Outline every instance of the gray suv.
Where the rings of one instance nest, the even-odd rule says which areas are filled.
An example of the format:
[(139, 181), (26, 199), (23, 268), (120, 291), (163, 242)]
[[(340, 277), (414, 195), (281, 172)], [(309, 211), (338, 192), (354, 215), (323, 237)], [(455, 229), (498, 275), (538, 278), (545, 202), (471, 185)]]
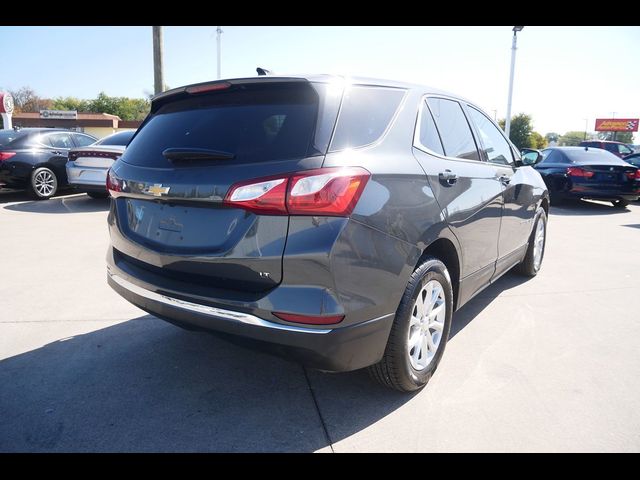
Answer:
[(325, 76), (265, 76), (196, 84), (164, 92), (153, 98), (151, 112), (108, 174), (107, 185), (112, 197), (109, 218), (108, 282), (121, 296), (153, 315), (185, 328), (218, 332), (228, 338), (263, 347), (311, 367), (329, 371), (347, 371), (368, 367), (374, 378), (388, 386), (406, 392), (426, 385), (443, 355), (454, 311), (514, 266), (524, 275), (535, 276), (543, 260), (549, 196), (539, 173), (522, 161), (518, 152), (489, 117), (470, 101), (429, 87), (382, 80)]

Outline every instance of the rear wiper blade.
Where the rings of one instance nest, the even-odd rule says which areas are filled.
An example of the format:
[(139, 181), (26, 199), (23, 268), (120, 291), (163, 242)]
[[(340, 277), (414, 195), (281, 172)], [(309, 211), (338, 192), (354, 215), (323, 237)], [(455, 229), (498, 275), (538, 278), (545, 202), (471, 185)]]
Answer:
[(235, 154), (229, 152), (200, 148), (167, 148), (162, 153), (164, 157), (170, 160), (230, 160), (235, 158)]

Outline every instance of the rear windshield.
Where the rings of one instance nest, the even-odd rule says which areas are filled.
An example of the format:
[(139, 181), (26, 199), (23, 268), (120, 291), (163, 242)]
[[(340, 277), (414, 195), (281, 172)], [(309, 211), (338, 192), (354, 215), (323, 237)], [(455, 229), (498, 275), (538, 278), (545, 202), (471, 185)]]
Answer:
[(136, 131), (132, 130), (128, 131), (119, 132), (104, 138), (96, 142), (94, 145), (109, 145), (126, 146), (133, 136)]
[(572, 162), (589, 161), (595, 160), (607, 163), (614, 163), (619, 164), (620, 160), (617, 156), (607, 150), (596, 148), (590, 148), (586, 149), (580, 148), (575, 149), (569, 149), (562, 151)]
[(325, 153), (317, 151), (313, 145), (319, 101), (318, 93), (308, 82), (236, 85), (227, 90), (191, 95), (162, 105), (139, 131), (129, 146), (122, 160), (131, 164), (147, 167), (165, 167), (170, 163), (161, 155), (166, 148), (207, 149), (234, 154), (233, 160), (219, 160), (223, 162), (246, 163), (298, 158)]
[(20, 136), (20, 133), (14, 130), (0, 130), (0, 146), (6, 146), (12, 141), (19, 136)]

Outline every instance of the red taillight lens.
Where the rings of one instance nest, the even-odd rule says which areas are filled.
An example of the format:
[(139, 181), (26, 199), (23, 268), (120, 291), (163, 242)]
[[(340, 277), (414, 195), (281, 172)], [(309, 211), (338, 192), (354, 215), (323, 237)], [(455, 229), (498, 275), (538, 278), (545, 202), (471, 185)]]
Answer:
[(221, 90), (227, 89), (231, 87), (231, 84), (227, 82), (219, 82), (215, 83), (201, 85), (198, 85), (186, 88), (186, 92), (192, 94), (203, 93), (212, 91)]
[(640, 169), (635, 169), (637, 170), (633, 171), (626, 172), (627, 177), (630, 179), (636, 179), (636, 180), (640, 179)]
[(287, 207), (290, 215), (318, 215), (347, 216), (352, 212), (370, 176), (369, 172), (362, 168), (352, 167), (353, 168), (323, 169), (313, 170), (292, 175), (290, 182), (289, 193), (287, 200)]
[(224, 200), (224, 204), (236, 206), (261, 214), (282, 215), (286, 215), (287, 211), (285, 201), (288, 181), (288, 177), (279, 177), (275, 178), (266, 178), (238, 183), (232, 186)]
[(314, 316), (277, 312), (273, 312), (273, 315), (281, 319), (289, 322), (306, 324), (317, 325), (325, 325), (336, 324), (340, 322), (344, 319), (344, 315), (320, 316)]
[(114, 192), (121, 192), (123, 183), (121, 179), (120, 179), (113, 173), (112, 169), (109, 169), (107, 175), (106, 183), (106, 187), (110, 194)]
[(579, 167), (568, 167), (567, 169), (567, 173), (569, 176), (576, 177), (590, 178), (594, 176), (596, 174), (592, 171), (589, 171)]
[(259, 214), (284, 215), (306, 215), (347, 216), (351, 214), (371, 174), (361, 167), (339, 167), (315, 169), (282, 176), (257, 179), (251, 181), (234, 184), (226, 195), (224, 203), (230, 206), (241, 207)]
[(4, 151), (6, 152), (0, 152), (0, 161), (4, 161), (7, 160), (17, 154), (15, 153), (17, 152), (10, 152)]

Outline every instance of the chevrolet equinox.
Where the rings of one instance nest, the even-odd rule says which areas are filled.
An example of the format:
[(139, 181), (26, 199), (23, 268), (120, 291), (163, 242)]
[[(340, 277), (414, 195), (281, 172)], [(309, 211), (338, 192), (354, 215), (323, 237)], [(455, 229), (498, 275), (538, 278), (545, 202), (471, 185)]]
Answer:
[(470, 101), (429, 87), (383, 80), (318, 76), (266, 76), (201, 83), (170, 90), (154, 97), (150, 113), (107, 175), (107, 186), (112, 198), (108, 220), (111, 242), (108, 252), (108, 282), (122, 297), (153, 315), (188, 329), (216, 331), (261, 346), (316, 369), (338, 372), (368, 367), (373, 377), (385, 385), (403, 391), (418, 390), (428, 382), (444, 353), (454, 311), (513, 267), (526, 276), (536, 276), (543, 260), (549, 199), (545, 184), (491, 118)]

